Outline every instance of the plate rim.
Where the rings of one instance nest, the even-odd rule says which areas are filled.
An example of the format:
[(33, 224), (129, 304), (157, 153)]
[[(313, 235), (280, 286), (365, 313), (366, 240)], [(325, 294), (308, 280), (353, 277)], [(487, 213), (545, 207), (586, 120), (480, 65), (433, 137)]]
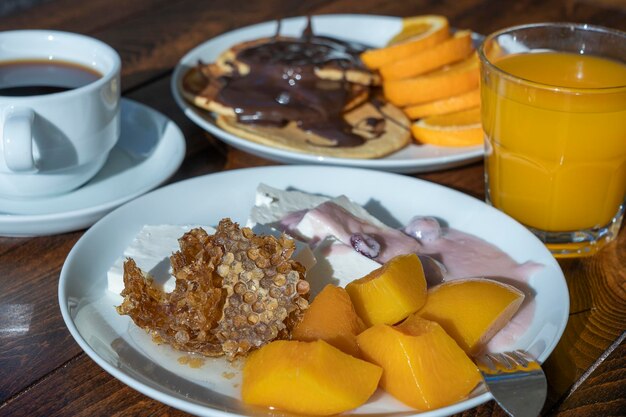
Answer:
[[(122, 210), (131, 210), (133, 205), (139, 205), (143, 199), (158, 198), (160, 194), (167, 195), (171, 189), (188, 186), (192, 183), (208, 181), (211, 176), (213, 182), (237, 172), (284, 171), (304, 169), (323, 170), (341, 170), (345, 172), (363, 172), (373, 175), (400, 177), (410, 181), (415, 181), (429, 187), (439, 188), (445, 192), (473, 200), (484, 205), (484, 208), (505, 217), (522, 227), (516, 220), (478, 199), (470, 195), (443, 185), (422, 179), (387, 172), (375, 171), (361, 168), (309, 165), (285, 165), (283, 166), (272, 166), (252, 167), (220, 172), (194, 177), (153, 190), (119, 207), (107, 214), (82, 235), (70, 251), (62, 267), (59, 279), (58, 290), (58, 301), (63, 319), (72, 336), (86, 354), (108, 373), (130, 387), (158, 401), (173, 407), (193, 414), (212, 415), (223, 417), (234, 417), (251, 416), (251, 414), (238, 414), (180, 399), (149, 386), (116, 368), (112, 366), (102, 358), (87, 342), (80, 333), (68, 308), (68, 300), (65, 296), (64, 291), (69, 272), (69, 266), (80, 251), (81, 244), (90, 239), (99, 232), (99, 227), (105, 227), (108, 219), (118, 215)], [(448, 406), (425, 412), (408, 412), (400, 415), (407, 416), (440, 416), (463, 411), (477, 406), (493, 399), (492, 393), (486, 392), (472, 398)], [(562, 337), (569, 318), (570, 301), (564, 274), (556, 259), (552, 257), (548, 261), (551, 265), (556, 267), (565, 290), (563, 303), (566, 308), (565, 320), (561, 322), (554, 340), (546, 349), (542, 355), (544, 361), (551, 354)], [(524, 228), (530, 236), (534, 237), (531, 232)], [(544, 247), (545, 252), (549, 254), (548, 249)], [(536, 242), (542, 245), (540, 241), (535, 238)]]
[[(428, 172), (452, 168), (476, 162), (484, 157), (484, 147), (479, 145), (467, 147), (465, 152), (445, 156), (404, 159), (390, 159), (391, 154), (381, 158), (371, 159), (345, 158), (320, 156), (272, 147), (247, 140), (222, 129), (214, 123), (210, 122), (200, 115), (201, 110), (196, 108), (182, 97), (179, 90), (185, 64), (191, 62), (192, 58), (206, 48), (208, 44), (241, 32), (258, 29), (269, 25), (276, 21), (268, 20), (227, 31), (201, 42), (186, 53), (176, 64), (170, 82), (170, 90), (177, 104), (184, 114), (197, 125), (233, 147), (271, 160), (285, 162), (292, 164), (315, 164), (361, 168), (367, 168), (402, 173), (413, 173)], [(402, 17), (370, 14), (346, 14), (325, 14), (311, 16), (312, 20), (353, 19), (380, 19), (395, 22), (401, 21)], [(296, 16), (282, 19), (283, 22), (294, 22), (304, 20), (307, 16)], [(436, 148), (445, 148), (432, 145), (423, 145)]]

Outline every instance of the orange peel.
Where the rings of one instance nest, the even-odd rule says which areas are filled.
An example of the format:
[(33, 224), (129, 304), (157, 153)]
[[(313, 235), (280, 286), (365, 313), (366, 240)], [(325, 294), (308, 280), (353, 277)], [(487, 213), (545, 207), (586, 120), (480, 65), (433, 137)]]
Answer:
[(475, 53), (464, 60), (436, 71), (416, 77), (399, 80), (385, 80), (382, 85), (385, 98), (394, 105), (401, 107), (429, 102), (464, 93), (477, 88), (479, 83), (479, 62)]
[(415, 123), (411, 127), (411, 131), (416, 141), (422, 144), (428, 144), (440, 146), (447, 146), (454, 147), (480, 145), (484, 142), (480, 114), (480, 107), (470, 109), (444, 115), (434, 116), (424, 118)]
[(472, 37), (471, 31), (466, 30), (457, 32), (450, 38), (429, 48), (414, 54), (409, 57), (383, 65), (380, 69), (381, 76), (386, 80), (403, 79), (418, 76), (442, 67), (467, 58), (473, 50)]
[(403, 27), (400, 32), (393, 37), (387, 46), (380, 48), (367, 50), (360, 55), (361, 59), (368, 68), (374, 70), (379, 68), (388, 63), (403, 59), (439, 43), (450, 37), (449, 24), (446, 17), (437, 15), (424, 15), (403, 19)]
[(468, 109), (480, 105), (480, 89), (476, 88), (468, 92), (433, 101), (427, 103), (410, 106), (404, 108), (404, 112), (410, 119), (414, 120), (429, 116), (440, 115)]

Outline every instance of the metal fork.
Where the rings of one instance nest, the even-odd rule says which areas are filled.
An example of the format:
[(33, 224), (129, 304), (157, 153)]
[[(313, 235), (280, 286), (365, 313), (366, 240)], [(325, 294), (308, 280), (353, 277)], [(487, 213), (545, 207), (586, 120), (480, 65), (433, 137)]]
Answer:
[(519, 350), (492, 354), (487, 354), (477, 358), (476, 362), (483, 375), (485, 381), (496, 402), (512, 417), (537, 417), (541, 411), (547, 395), (547, 384), (545, 375), (539, 363), (526, 352)]

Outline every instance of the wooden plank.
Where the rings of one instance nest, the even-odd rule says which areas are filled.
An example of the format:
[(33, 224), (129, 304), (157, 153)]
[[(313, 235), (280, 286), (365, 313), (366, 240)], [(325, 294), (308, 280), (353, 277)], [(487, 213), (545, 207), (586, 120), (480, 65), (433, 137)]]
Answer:
[(559, 261), (566, 276), (571, 300), (569, 321), (563, 336), (556, 348), (544, 365), (550, 384), (550, 402), (557, 405), (567, 400), (571, 389), (594, 363), (626, 329), (626, 272), (619, 262), (609, 260), (626, 259), (626, 233), (623, 229), (617, 239), (593, 257)]
[(480, 200), (484, 201), (484, 186), (483, 165), (482, 160), (466, 166), (441, 171), (422, 174), (417, 175), (418, 178), (437, 183), (467, 194)]
[(597, 365), (589, 375), (585, 375), (585, 379), (567, 398), (554, 412), (565, 417), (610, 416), (621, 416), (626, 415), (626, 343), (622, 334), (621, 342), (606, 358), (602, 357), (598, 360)]
[(51, 237), (20, 240), (21, 245), (13, 245), (2, 239), (0, 247), (5, 248), (12, 247), (2, 257), (0, 264), (0, 315), (2, 319), (0, 323), (0, 403), (44, 376), (66, 361), (79, 354), (81, 350), (73, 341), (62, 320), (57, 301), (57, 286), (60, 269), (67, 254), (81, 233), (72, 233)]
[[(454, 3), (454, 8), (446, 2), (390, 2), (382, 0), (363, 2), (348, 0), (339, 1), (291, 2), (287, 0), (266, 0), (260, 8), (256, 2), (245, 2), (238, 4), (234, 14), (232, 1), (226, 0), (213, 1), (208, 8), (204, 2), (187, 0), (149, 10), (112, 28), (93, 33), (99, 38), (114, 46), (124, 58), (124, 88), (133, 87), (163, 74), (172, 69), (183, 55), (197, 45), (226, 31), (251, 24), (278, 18), (310, 14), (347, 13), (359, 13), (406, 16), (429, 13), (443, 14), (449, 17), (453, 26), (468, 28), (486, 34), (506, 26), (543, 20), (562, 20), (564, 11), (560, 0), (548, 0), (541, 8), (529, 6), (528, 1), (511, 3), (494, 0), (486, 1), (474, 0)], [(605, 24), (626, 31), (626, 12), (608, 13), (605, 9), (578, 9), (569, 16), (569, 20)], [(168, 29), (155, 33), (154, 22), (159, 22), (159, 27)]]
[(91, 0), (87, 1), (65, 0), (56, 0), (43, 2), (14, 14), (0, 19), (0, 30), (31, 29), (47, 29), (68, 31), (86, 34), (90, 34), (104, 27), (115, 25), (124, 20), (148, 10), (161, 7), (172, 2), (167, 0), (135, 0), (117, 4), (109, 0)]
[(609, 10), (599, 7), (579, 7), (568, 13), (559, 0), (548, 0), (541, 7), (533, 6), (528, 0), (511, 3), (494, 0), (485, 1), (471, 0), (456, 2), (452, 5), (448, 2), (391, 2), (380, 0), (361, 2), (350, 0), (336, 1), (294, 2), (286, 0), (272, 0), (264, 2), (261, 8), (257, 2), (240, 2), (235, 9), (231, 0), (216, 0), (209, 3), (186, 0), (171, 2), (163, 0), (146, 0), (125, 3), (123, 7), (114, 7), (108, 1), (82, 2), (74, 0), (59, 0), (43, 5), (0, 22), (0, 29), (29, 28), (52, 28), (89, 34), (108, 43), (121, 53), (124, 64), (124, 74), (123, 87), (127, 89), (163, 75), (172, 69), (185, 53), (202, 42), (229, 30), (255, 23), (272, 19), (307, 14), (345, 13), (361, 13), (406, 16), (429, 13), (438, 13), (448, 16), (453, 26), (472, 29), (485, 34), (506, 26), (543, 20), (566, 20), (608, 25), (626, 31), (626, 13), (622, 10)]
[(82, 417), (123, 415), (128, 416), (144, 416), (167, 415), (174, 417), (186, 416), (186, 413), (178, 412), (163, 404), (148, 398), (128, 387), (100, 369), (90, 358), (83, 354), (71, 361), (65, 366), (58, 369), (39, 382), (37, 386), (25, 393), (14, 398), (0, 407), (0, 416), (24, 417), (41, 416), (53, 417), (60, 416), (71, 416)]

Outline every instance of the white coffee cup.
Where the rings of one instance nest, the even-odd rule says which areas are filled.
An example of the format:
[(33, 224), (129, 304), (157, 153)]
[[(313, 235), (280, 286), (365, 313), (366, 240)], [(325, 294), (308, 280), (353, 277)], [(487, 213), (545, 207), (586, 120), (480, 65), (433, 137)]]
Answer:
[(98, 79), (83, 86), (49, 94), (14, 96), (2, 95), (2, 87), (13, 87), (10, 80), (0, 78), (0, 195), (7, 197), (38, 197), (68, 192), (80, 186), (96, 175), (106, 161), (110, 151), (115, 146), (120, 134), (120, 81), (121, 61), (116, 51), (101, 41), (78, 34), (45, 30), (0, 31), (0, 65), (22, 62), (47, 60), (56, 63), (69, 63), (91, 69), (102, 75)]

